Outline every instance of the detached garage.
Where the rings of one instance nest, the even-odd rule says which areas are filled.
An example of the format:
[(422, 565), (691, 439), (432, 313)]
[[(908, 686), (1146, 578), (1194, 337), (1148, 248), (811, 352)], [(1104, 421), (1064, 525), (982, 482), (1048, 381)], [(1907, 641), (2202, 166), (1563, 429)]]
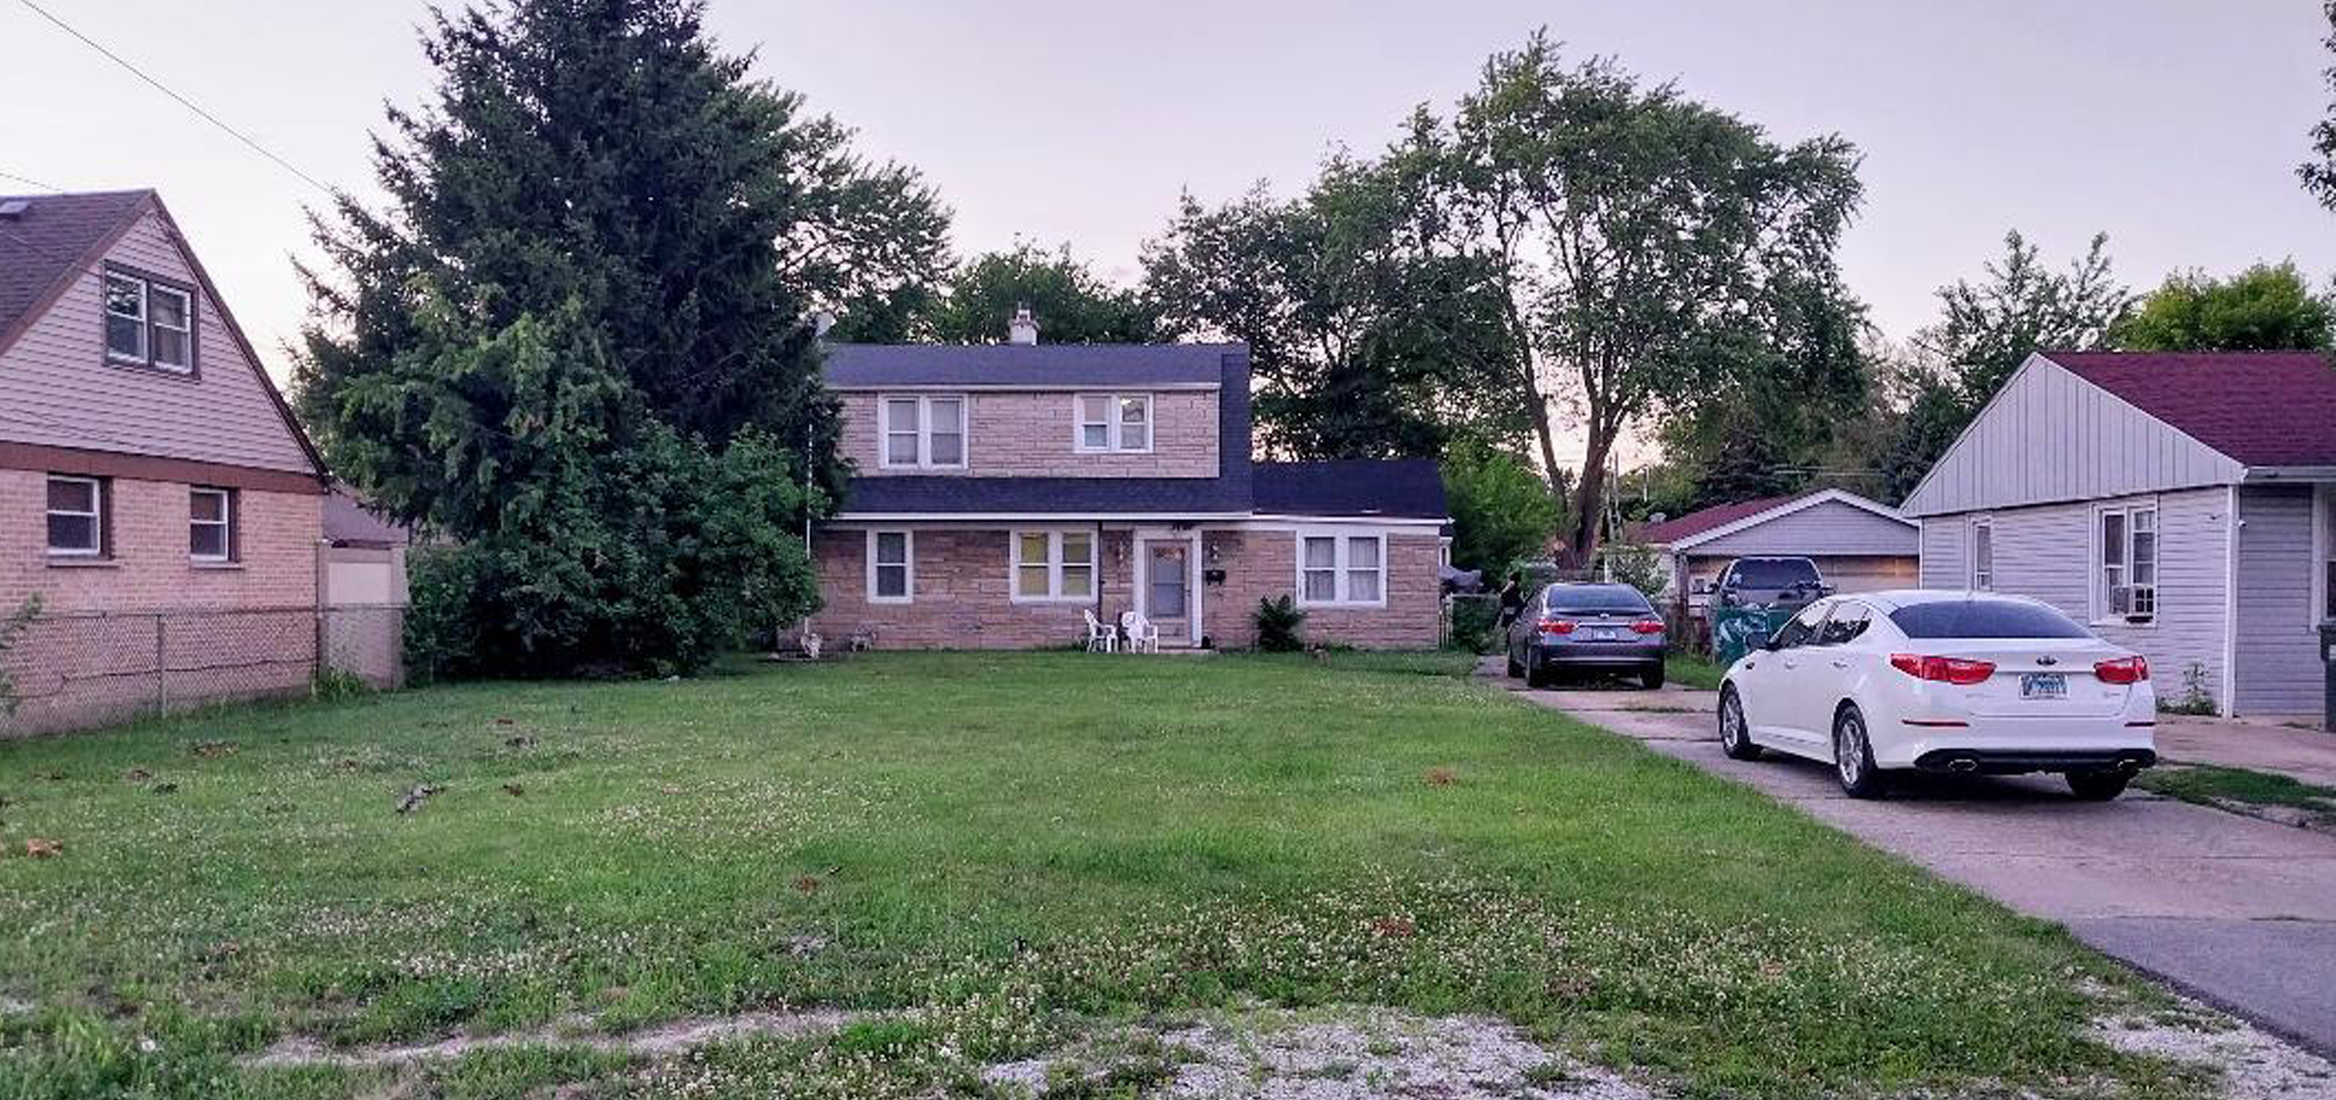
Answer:
[(1760, 499), (1704, 509), (1646, 528), (1643, 540), (1669, 559), (1672, 593), (1688, 593), (1691, 611), (1701, 614), (1704, 590), (1736, 558), (1751, 556), (1799, 556), (1813, 559), (1826, 580), (1840, 592), (1875, 591), (1917, 585), (1920, 534), (1917, 524), (1886, 505), (1841, 489), (1823, 489), (1790, 496)]

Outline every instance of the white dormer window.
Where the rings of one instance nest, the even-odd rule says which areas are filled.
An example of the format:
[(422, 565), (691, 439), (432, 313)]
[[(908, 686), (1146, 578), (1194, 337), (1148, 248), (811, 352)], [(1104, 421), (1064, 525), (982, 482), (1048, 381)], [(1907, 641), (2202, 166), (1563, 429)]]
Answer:
[(966, 464), (966, 399), (960, 395), (941, 396), (887, 396), (880, 399), (881, 438), (880, 465), (887, 468), (963, 468)]
[(108, 361), (182, 373), (194, 371), (194, 308), (191, 290), (120, 269), (108, 268), (104, 274), (104, 334)]
[(1076, 398), (1077, 430), (1075, 440), (1077, 451), (1084, 453), (1146, 453), (1152, 450), (1152, 399), (1148, 394), (1081, 394)]

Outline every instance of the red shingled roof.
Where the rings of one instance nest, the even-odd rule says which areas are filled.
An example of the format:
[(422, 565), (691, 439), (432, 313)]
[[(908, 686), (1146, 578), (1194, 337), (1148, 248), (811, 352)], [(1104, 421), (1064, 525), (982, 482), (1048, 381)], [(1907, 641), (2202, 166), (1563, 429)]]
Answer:
[(1808, 493), (1763, 498), (1709, 507), (1646, 528), (1641, 536), (1648, 545), (1666, 545), (1786, 504), (1821, 490), (1813, 490)]
[(2250, 466), (2336, 466), (2336, 368), (2318, 352), (2223, 352), (2201, 353), (2046, 352), (2047, 359), (2237, 461)]

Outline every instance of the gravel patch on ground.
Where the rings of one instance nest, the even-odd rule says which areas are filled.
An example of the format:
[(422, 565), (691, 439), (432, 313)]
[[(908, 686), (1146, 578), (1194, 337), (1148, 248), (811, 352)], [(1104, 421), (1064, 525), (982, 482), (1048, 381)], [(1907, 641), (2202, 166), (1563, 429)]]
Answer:
[(1652, 1092), (1615, 1074), (1570, 1060), (1536, 1044), (1506, 1022), (1475, 1016), (1427, 1017), (1373, 1007), (1307, 1010), (1262, 1009), (1216, 1014), (1172, 1025), (1123, 1027), (1041, 1058), (987, 1067), (982, 1078), (1012, 1095), (1036, 1096), (1071, 1079), (1099, 1084), (1144, 1082), (1147, 1097), (1247, 1100), (1347, 1100), (1391, 1096), (1437, 1097), (1441, 1100), (1493, 1100), (1497, 1098), (1550, 1098), (1554, 1100), (1653, 1100)]
[(452, 1060), (476, 1051), (520, 1047), (579, 1047), (651, 1058), (665, 1057), (711, 1043), (756, 1038), (791, 1038), (834, 1033), (865, 1014), (831, 1010), (809, 1010), (797, 1012), (754, 1012), (731, 1016), (681, 1019), (615, 1036), (587, 1034), (591, 1021), (577, 1017), (531, 1031), (481, 1036), (458, 1036), (430, 1043), (336, 1049), (309, 1037), (286, 1037), (244, 1063), (253, 1068), (291, 1068), (311, 1066), (372, 1067), (420, 1061)]
[(2181, 1010), (2146, 1016), (2132, 1016), (2097, 1022), (2090, 1032), (2099, 1041), (2126, 1052), (2152, 1055), (2213, 1069), (2222, 1074), (2222, 1100), (2336, 1100), (2336, 1063), (2188, 998), (2180, 998)]

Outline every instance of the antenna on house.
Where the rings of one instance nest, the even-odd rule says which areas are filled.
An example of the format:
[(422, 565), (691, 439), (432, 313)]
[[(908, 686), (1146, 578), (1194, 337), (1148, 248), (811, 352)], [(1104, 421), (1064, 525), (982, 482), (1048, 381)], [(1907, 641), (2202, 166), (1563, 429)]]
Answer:
[(1024, 346), (1035, 345), (1038, 341), (1039, 327), (1026, 303), (1018, 303), (1016, 311), (1009, 325), (1009, 339), (1011, 344)]

